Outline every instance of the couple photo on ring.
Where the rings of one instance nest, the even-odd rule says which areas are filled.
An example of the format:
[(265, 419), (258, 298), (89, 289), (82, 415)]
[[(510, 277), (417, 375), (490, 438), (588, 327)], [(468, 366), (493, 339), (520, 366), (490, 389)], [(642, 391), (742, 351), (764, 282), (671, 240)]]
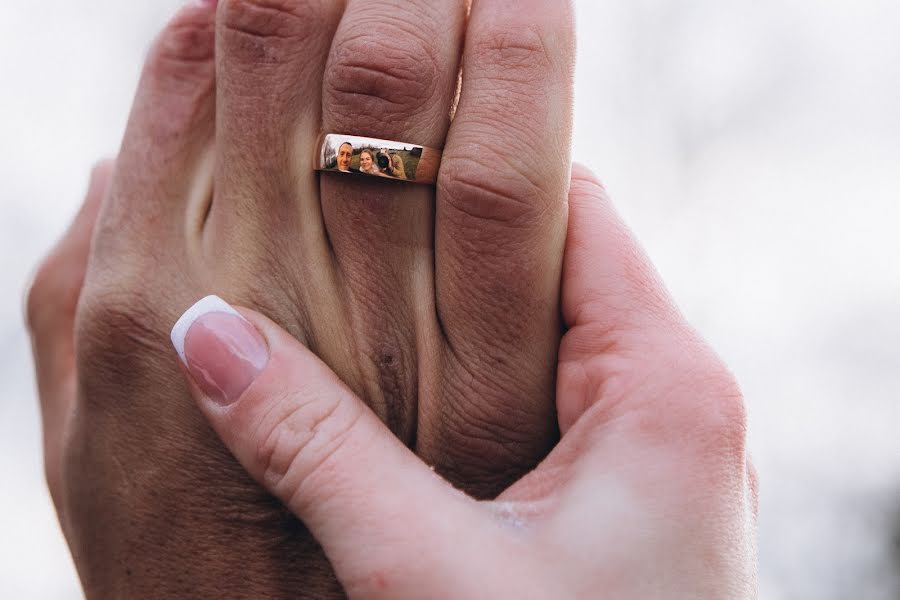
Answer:
[(385, 148), (363, 147), (356, 149), (350, 141), (345, 141), (335, 150), (329, 147), (325, 150), (327, 168), (348, 173), (356, 173), (405, 180), (415, 180), (415, 172), (421, 152), (404, 150), (396, 151), (391, 151)]

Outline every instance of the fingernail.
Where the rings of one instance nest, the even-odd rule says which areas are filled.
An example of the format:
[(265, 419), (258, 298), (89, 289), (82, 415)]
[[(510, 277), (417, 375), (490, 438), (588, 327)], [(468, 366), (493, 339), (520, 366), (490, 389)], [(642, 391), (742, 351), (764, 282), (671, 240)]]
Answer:
[(237, 401), (268, 363), (269, 357), (268, 346), (257, 330), (233, 308), (217, 296), (209, 296), (199, 301), (185, 312), (172, 329), (171, 338), (173, 345), (198, 388), (213, 401), (223, 406), (227, 406)]

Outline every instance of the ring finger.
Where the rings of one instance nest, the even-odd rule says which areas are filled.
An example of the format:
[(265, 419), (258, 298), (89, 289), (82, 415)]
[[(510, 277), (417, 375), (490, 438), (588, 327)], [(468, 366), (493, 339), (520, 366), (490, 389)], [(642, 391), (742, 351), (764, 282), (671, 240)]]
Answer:
[[(320, 179), (323, 217), (350, 304), (354, 330), (363, 332), (362, 365), (370, 364), (371, 389), (359, 390), (400, 436), (408, 439), (413, 428), (418, 359), (411, 351), (423, 337), (421, 329), (425, 323), (434, 323), (433, 314), (414, 314), (423, 307), (433, 307), (433, 191), (432, 187), (325, 172)], [(350, 0), (335, 36), (323, 83), (323, 131), (356, 135), (441, 148), (449, 126), (451, 105), (456, 91), (466, 8), (461, 0)], [(353, 148), (354, 163), (363, 148)]]

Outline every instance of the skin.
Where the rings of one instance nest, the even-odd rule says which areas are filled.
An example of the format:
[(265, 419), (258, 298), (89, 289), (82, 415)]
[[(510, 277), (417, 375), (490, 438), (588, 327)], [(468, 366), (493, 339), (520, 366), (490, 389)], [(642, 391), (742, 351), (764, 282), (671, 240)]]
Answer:
[[(574, 42), (571, 6), (558, 0), (476, 0), (466, 21), (466, 5), (455, 0), (390, 0), (387, 7), (360, 0), (225, 0), (186, 5), (161, 34), (148, 56), (116, 165), (100, 167), (73, 232), (38, 270), (27, 307), (45, 422), (46, 465), (50, 489), (88, 597), (339, 597), (343, 593), (318, 544), (299, 521), (240, 467), (193, 404), (168, 342), (168, 330), (186, 307), (213, 290), (230, 302), (256, 308), (319, 356), (404, 444), (443, 477), (476, 498), (493, 498), (542, 460), (559, 439), (555, 402), (555, 368), (561, 331), (559, 292), (567, 217)], [(311, 171), (320, 131), (342, 132), (444, 148), (440, 176), (435, 188)], [(531, 155), (538, 145), (559, 159), (501, 169), (484, 165), (483, 155)], [(461, 60), (467, 77), (452, 126), (449, 119)]]
[(338, 160), (337, 165), (339, 170), (346, 172), (349, 172), (352, 158), (352, 145), (348, 143), (345, 143), (340, 146), (338, 153)]
[(577, 169), (570, 198), (571, 215), (563, 279), (563, 312), (567, 327), (559, 357), (557, 406), (563, 438), (546, 460), (493, 501), (480, 502), (457, 491), (400, 443), (366, 406), (311, 352), (266, 318), (245, 308), (242, 317), (213, 311), (196, 319), (185, 336), (186, 370), (195, 400), (227, 445), (251, 474), (303, 520), (321, 543), (351, 598), (620, 598), (750, 599), (757, 596), (756, 525), (758, 505), (755, 474), (746, 456), (745, 415), (742, 397), (731, 375), (682, 318), (624, 225), (618, 220), (597, 180)]
[[(570, 195), (571, 215), (563, 278), (563, 310), (568, 328), (559, 354), (557, 407), (562, 440), (543, 463), (492, 501), (478, 501), (457, 491), (408, 450), (320, 359), (270, 320), (255, 311), (240, 309), (247, 322), (237, 324), (241, 335), (226, 335), (229, 344), (256, 335), (256, 357), (246, 351), (236, 366), (223, 356), (217, 331), (235, 331), (222, 313), (201, 316), (186, 334), (186, 375), (197, 405), (248, 472), (308, 525), (324, 548), (345, 591), (353, 598), (596, 597), (599, 592), (614, 598), (756, 598), (756, 526), (758, 506), (757, 476), (746, 454), (746, 419), (742, 398), (733, 377), (678, 313), (645, 257), (613, 211), (601, 186), (588, 171), (578, 168)], [(54, 433), (70, 418), (61, 403), (71, 401), (70, 328), (63, 313), (32, 316), (48, 456), (60, 451)], [(42, 269), (47, 293), (72, 294), (89, 248), (90, 232), (111, 164), (96, 168), (85, 206)], [(51, 460), (47, 462), (49, 482), (59, 481)], [(142, 558), (154, 558), (151, 547)]]
[[(434, 81), (455, 82), (455, 61), (435, 62), (437, 77), (405, 79), (406, 90), (353, 63), (353, 43), (419, 43), (381, 30), (393, 25), (352, 0), (343, 15), (334, 2), (222, 2), (214, 21), (211, 6), (191, 5), (178, 15), (151, 52), (119, 158), (96, 168), (87, 199), (69, 232), (41, 266), (28, 297), (28, 311), (43, 418), (48, 483), (88, 597), (311, 597), (532, 596), (691, 597), (745, 597), (755, 588), (755, 481), (746, 458), (744, 405), (732, 376), (683, 321), (591, 175), (534, 164), (521, 171), (480, 170), (482, 152), (528, 154), (526, 145), (554, 139), (567, 158), (572, 46), (569, 8), (558, 2), (475, 2), (466, 39), (467, 84), (452, 129), (440, 132), (445, 105), (431, 103)], [(211, 291), (259, 312), (245, 312), (271, 354), (268, 363), (235, 403), (223, 409), (185, 381), (167, 333), (184, 308)], [(367, 135), (431, 144), (448, 138), (436, 197), (429, 188), (405, 189), (294, 170), (315, 150), (286, 143), (325, 130), (344, 131), (354, 123)], [(421, 19), (436, 55), (454, 57), (463, 18), (435, 13)], [(380, 118), (424, 89), (410, 118)], [(568, 199), (573, 207), (562, 268)]]
[(363, 171), (368, 173), (373, 171), (374, 160), (372, 154), (367, 151), (363, 151), (360, 156), (360, 169)]

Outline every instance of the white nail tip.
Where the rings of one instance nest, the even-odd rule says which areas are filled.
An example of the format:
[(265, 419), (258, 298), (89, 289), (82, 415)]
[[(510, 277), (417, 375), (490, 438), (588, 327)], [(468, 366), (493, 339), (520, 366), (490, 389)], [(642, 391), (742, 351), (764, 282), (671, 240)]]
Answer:
[(215, 312), (232, 314), (240, 317), (241, 315), (222, 299), (214, 295), (210, 295), (200, 300), (188, 309), (178, 320), (175, 324), (171, 332), (171, 340), (174, 347), (183, 363), (187, 365), (184, 349), (186, 336), (191, 326), (197, 319), (206, 314)]

